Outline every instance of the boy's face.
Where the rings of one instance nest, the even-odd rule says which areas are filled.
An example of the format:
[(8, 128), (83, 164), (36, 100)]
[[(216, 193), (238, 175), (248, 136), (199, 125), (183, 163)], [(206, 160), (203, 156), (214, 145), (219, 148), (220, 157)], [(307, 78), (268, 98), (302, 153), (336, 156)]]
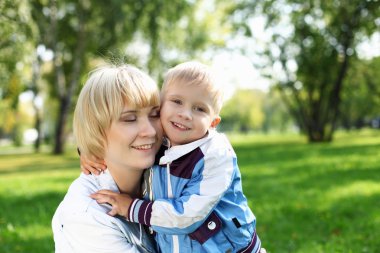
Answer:
[(161, 121), (164, 131), (169, 139), (172, 146), (186, 144), (204, 137), (210, 127), (216, 127), (220, 121), (220, 117), (214, 113), (212, 106), (212, 99), (208, 91), (203, 87), (199, 86), (181, 85), (173, 84), (168, 87), (162, 101), (161, 114)]

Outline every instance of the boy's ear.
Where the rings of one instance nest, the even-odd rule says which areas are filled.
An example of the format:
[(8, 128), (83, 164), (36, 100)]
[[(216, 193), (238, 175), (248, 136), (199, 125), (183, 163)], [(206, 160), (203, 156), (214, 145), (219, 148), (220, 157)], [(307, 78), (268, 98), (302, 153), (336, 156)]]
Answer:
[(212, 128), (216, 128), (217, 126), (221, 121), (221, 117), (220, 116), (216, 116), (212, 122), (211, 121), (211, 126)]

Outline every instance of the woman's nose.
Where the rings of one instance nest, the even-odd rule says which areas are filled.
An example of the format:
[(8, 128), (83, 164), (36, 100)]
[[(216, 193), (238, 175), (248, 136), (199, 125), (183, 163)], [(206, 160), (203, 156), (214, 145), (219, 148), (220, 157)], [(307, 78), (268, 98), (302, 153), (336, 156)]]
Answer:
[(143, 121), (140, 127), (140, 135), (143, 136), (152, 137), (150, 136), (155, 136), (157, 132), (156, 131), (155, 125), (148, 119), (147, 119)]

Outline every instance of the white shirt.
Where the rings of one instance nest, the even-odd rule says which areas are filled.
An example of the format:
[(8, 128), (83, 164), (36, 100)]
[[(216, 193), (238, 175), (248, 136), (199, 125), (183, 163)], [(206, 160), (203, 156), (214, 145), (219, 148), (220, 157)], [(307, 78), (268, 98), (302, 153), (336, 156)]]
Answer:
[(52, 226), (54, 237), (56, 253), (87, 252), (95, 253), (100, 252), (104, 253), (109, 252), (115, 253), (144, 252), (155, 252), (153, 239), (147, 234), (142, 226), (136, 223), (131, 223), (124, 220), (113, 217), (107, 214), (112, 208), (108, 205), (100, 205), (88, 195), (102, 189), (106, 189), (119, 192), (116, 184), (108, 170), (98, 176), (81, 174), (71, 185), (65, 197), (58, 207), (53, 217)]

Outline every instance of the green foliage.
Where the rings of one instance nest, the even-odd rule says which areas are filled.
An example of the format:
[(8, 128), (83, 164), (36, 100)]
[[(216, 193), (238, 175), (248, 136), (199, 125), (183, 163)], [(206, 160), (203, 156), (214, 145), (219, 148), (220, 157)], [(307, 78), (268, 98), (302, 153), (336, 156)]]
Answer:
[(30, 49), (30, 42), (34, 35), (34, 26), (28, 11), (29, 11), (27, 1), (23, 0), (14, 1), (8, 0), (2, 0), (0, 3), (0, 60), (0, 76), (1, 80), (0, 85), (0, 99), (5, 98), (10, 98), (13, 102), (13, 108), (17, 107), (17, 98), (19, 94), (23, 89), (23, 85), (20, 83), (20, 79), (21, 74), (16, 72), (22, 69), (22, 63), (26, 61), (26, 56)]
[[(276, 1), (241, 1), (236, 8), (241, 26), (246, 27), (243, 23), (255, 13), (263, 14), (266, 18), (268, 31), (271, 35), (271, 40), (264, 53), (267, 61), (264, 66), (275, 65), (277, 70), (270, 73), (271, 78), (278, 81), (278, 86), (283, 94), (282, 96), (293, 117), (308, 136), (310, 141), (331, 141), (339, 114), (339, 109), (342, 99), (342, 93), (347, 75), (350, 68), (351, 59), (356, 55), (356, 48), (359, 43), (367, 39), (379, 29), (380, 2), (376, 0), (364, 1), (360, 0), (352, 1), (320, 1), (316, 0), (300, 1), (296, 0)], [(254, 34), (254, 26), (252, 26), (249, 34)]]
[(291, 118), (290, 118), (286, 109), (278, 94), (274, 89), (269, 93), (258, 90), (244, 89), (239, 89), (234, 94), (231, 99), (227, 100), (224, 105), (221, 112), (222, 121), (219, 128), (223, 131), (239, 131), (243, 132), (256, 131), (262, 131), (266, 132), (275, 131), (279, 131), (283, 132), (289, 130), (293, 123)]
[[(79, 80), (86, 75), (90, 68), (90, 64), (99, 64), (98, 59), (109, 55), (113, 57), (120, 52), (116, 58), (127, 59), (128, 63), (140, 62), (124, 53), (129, 43), (138, 36), (142, 37), (144, 43), (149, 45), (149, 52), (146, 66), (151, 73), (162, 70), (163, 55), (167, 49), (166, 45), (177, 45), (180, 37), (176, 40), (167, 40), (166, 35), (180, 31), (179, 23), (192, 19), (196, 2), (178, 1), (84, 1), (50, 1), (32, 0), (31, 4), (33, 21), (37, 24), (39, 32), (38, 44), (42, 44), (53, 52), (52, 69), (46, 76), (50, 87), (50, 95), (57, 99), (59, 103), (55, 131), (55, 139), (54, 154), (63, 152), (65, 129), (69, 115), (72, 111), (72, 101), (79, 89)], [(208, 40), (201, 40), (201, 42), (189, 44), (191, 48), (198, 47)]]
[(294, 131), (296, 125), (293, 119), (289, 113), (277, 89), (271, 89), (269, 93), (265, 95), (264, 104), (264, 109), (263, 107), (265, 118), (263, 124), (263, 132), (269, 132), (273, 131), (278, 132), (287, 132)]
[[(155, 78), (162, 79), (164, 71), (178, 62), (194, 58), (210, 44), (219, 46), (224, 44), (224, 37), (218, 35), (220, 30), (225, 35), (227, 30), (218, 21), (224, 14), (224, 9), (219, 9), (209, 16), (210, 8), (202, 12), (203, 6), (210, 2), (205, 0), (189, 1), (174, 0), (170, 1), (112, 1), (88, 0), (81, 1), (65, 0), (61, 1), (31, 0), (32, 1), (20, 0), (13, 1), (5, 0), (0, 2), (0, 22), (1, 26), (0, 37), (0, 98), (11, 98), (14, 103), (13, 108), (17, 107), (18, 94), (26, 89), (32, 90), (35, 96), (43, 97), (54, 102), (56, 112), (51, 112), (42, 120), (56, 116), (53, 120), (55, 127), (51, 127), (52, 122), (43, 122), (52, 132), (46, 135), (55, 135), (55, 143), (54, 152), (58, 153), (63, 152), (67, 123), (73, 108), (73, 101), (90, 69), (104, 63), (104, 59), (110, 58), (111, 63), (127, 62), (147, 70)], [(44, 54), (37, 54), (38, 49), (45, 48), (54, 58), (44, 63)], [(127, 50), (130, 43), (138, 41), (138, 48), (132, 52)], [(145, 55), (139, 49), (147, 46), (149, 51)], [(18, 79), (17, 83), (11, 81), (14, 76)]]
[(261, 129), (264, 120), (263, 107), (263, 100), (265, 96), (263, 92), (256, 90), (237, 90), (231, 99), (226, 102), (221, 111), (222, 123), (221, 127), (225, 130), (236, 130), (244, 132), (248, 132), (250, 130), (256, 130)]
[(380, 87), (379, 83), (380, 77), (380, 57), (369, 60), (355, 60), (352, 65), (345, 82), (346, 84), (342, 94), (342, 100), (340, 124), (347, 129), (355, 128), (359, 128), (364, 126), (368, 126), (370, 120), (380, 115)]
[[(257, 218), (257, 230), (264, 246), (269, 253), (284, 252), (294, 253), (359, 252), (377, 252), (380, 247), (379, 237), (380, 215), (376, 204), (380, 196), (380, 173), (379, 165), (380, 135), (378, 131), (360, 131), (362, 132), (338, 133), (334, 143), (309, 144), (299, 135), (229, 135), (237, 155), (242, 177), (244, 191)], [(54, 246), (51, 228), (51, 217), (73, 179), (79, 175), (79, 161), (75, 149), (71, 148), (65, 156), (53, 156), (46, 153), (46, 148), (42, 154), (29, 154), (25, 149), (17, 149), (17, 154), (4, 154), (8, 152), (16, 153), (14, 149), (1, 147), (0, 160), (0, 210), (2, 210), (0, 220), (0, 251), (5, 253), (24, 252), (36, 253), (53, 251)]]

